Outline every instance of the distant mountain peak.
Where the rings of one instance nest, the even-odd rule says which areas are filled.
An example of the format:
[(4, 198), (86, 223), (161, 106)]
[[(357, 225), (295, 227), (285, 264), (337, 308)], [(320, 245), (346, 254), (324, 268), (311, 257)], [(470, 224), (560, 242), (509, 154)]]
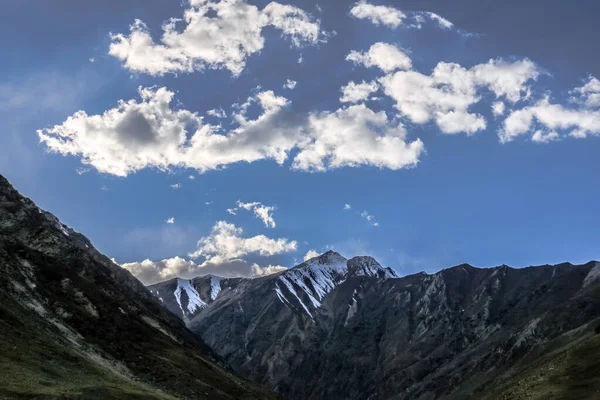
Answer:
[(344, 263), (348, 260), (339, 253), (332, 250), (329, 251), (305, 261), (305, 262), (298, 265), (293, 268), (297, 268), (305, 266), (305, 264), (318, 264), (329, 265), (339, 263)]
[(349, 274), (355, 275), (359, 275), (378, 276), (385, 278), (398, 278), (397, 274), (389, 267), (382, 267), (373, 257), (367, 256), (357, 256), (347, 261), (348, 266)]

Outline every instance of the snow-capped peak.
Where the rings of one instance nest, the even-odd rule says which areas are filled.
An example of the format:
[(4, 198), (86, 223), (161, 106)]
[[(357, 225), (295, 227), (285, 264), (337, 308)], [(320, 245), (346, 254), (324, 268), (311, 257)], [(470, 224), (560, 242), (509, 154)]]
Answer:
[[(312, 258), (301, 264), (282, 273), (276, 281), (275, 290), (282, 303), (287, 304), (295, 303), (294, 299), (286, 297), (287, 292), (294, 297), (303, 309), (309, 316), (313, 317), (310, 308), (315, 309), (319, 308), (325, 296), (351, 276), (370, 276), (382, 278), (392, 278), (397, 277), (391, 269), (384, 268), (371, 257), (355, 257), (350, 260), (333, 251), (329, 251), (319, 256)], [(308, 304), (303, 301), (303, 297), (308, 299)]]

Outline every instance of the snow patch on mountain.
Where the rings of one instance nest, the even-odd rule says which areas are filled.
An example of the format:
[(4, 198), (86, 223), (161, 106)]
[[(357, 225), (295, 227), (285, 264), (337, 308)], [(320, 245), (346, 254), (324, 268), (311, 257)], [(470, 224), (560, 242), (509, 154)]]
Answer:
[[(281, 274), (278, 279), (298, 301), (307, 314), (312, 317), (309, 305), (314, 309), (320, 308), (325, 297), (350, 276), (368, 276), (388, 278), (397, 278), (393, 271), (382, 267), (372, 257), (356, 257), (348, 261), (338, 253), (330, 251), (323, 255), (310, 259), (296, 267), (288, 270)], [(275, 288), (278, 296), (283, 303), (291, 304), (290, 299), (286, 298), (278, 283)], [(305, 304), (301, 298), (308, 299), (309, 303)]]
[(198, 292), (191, 283), (191, 280), (185, 279), (177, 278), (177, 287), (174, 293), (176, 299), (184, 316), (186, 313), (183, 308), (181, 301), (181, 297), (182, 291), (185, 291), (188, 298), (187, 311), (188, 314), (192, 314), (196, 311), (207, 307), (207, 305), (201, 298)]
[(589, 272), (585, 278), (583, 283), (583, 287), (585, 287), (597, 280), (600, 279), (600, 262), (596, 262), (594, 266)]
[(215, 300), (220, 292), (221, 291), (220, 278), (211, 276), (211, 300)]
[(303, 308), (310, 317), (313, 318), (312, 315), (309, 310), (306, 306), (302, 301), (298, 295), (292, 284), (289, 280), (284, 277), (280, 277), (280, 281), (285, 285), (290, 293), (295, 296), (298, 301)]

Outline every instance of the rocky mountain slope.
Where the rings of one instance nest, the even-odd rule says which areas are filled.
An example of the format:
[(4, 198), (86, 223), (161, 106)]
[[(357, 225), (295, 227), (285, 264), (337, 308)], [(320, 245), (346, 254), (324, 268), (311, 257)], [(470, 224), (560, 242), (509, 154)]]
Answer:
[[(583, 265), (564, 264), (514, 269), (506, 266), (484, 269), (461, 265), (431, 275), (423, 273), (400, 278), (368, 256), (347, 260), (337, 253), (328, 252), (287, 271), (255, 279), (221, 279), (211, 276), (185, 280), (176, 279), (151, 286), (150, 291), (162, 300), (163, 305), (177, 314), (238, 371), (249, 378), (265, 384), (290, 399), (477, 399), (568, 398), (573, 386), (583, 381), (571, 376), (571, 386), (556, 384), (555, 397), (536, 397), (534, 387), (526, 385), (522, 392), (509, 392), (521, 376), (535, 376), (538, 366), (578, 350), (574, 346), (597, 343), (596, 333), (600, 324), (600, 263), (593, 262)], [(597, 398), (600, 374), (590, 376), (590, 371), (599, 372), (600, 360), (589, 358), (585, 367), (588, 380), (577, 398)]]
[(0, 326), (0, 399), (11, 398), (170, 399), (179, 398), (202, 399), (255, 399), (275, 398), (274, 394), (238, 376), (196, 335), (189, 331), (181, 320), (164, 309), (156, 298), (132, 275), (95, 250), (89, 241), (63, 224), (51, 214), (41, 210), (30, 200), (20, 195), (4, 178), (0, 176)]

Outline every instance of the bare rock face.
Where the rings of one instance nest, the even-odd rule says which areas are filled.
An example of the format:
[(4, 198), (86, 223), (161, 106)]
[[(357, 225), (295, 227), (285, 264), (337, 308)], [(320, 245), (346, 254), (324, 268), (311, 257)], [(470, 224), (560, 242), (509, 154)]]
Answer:
[[(190, 282), (206, 305), (183, 314), (188, 327), (197, 333), (239, 372), (249, 378), (265, 384), (290, 399), (481, 399), (523, 370), (528, 370), (549, 354), (594, 335), (600, 312), (600, 263), (593, 262), (583, 265), (560, 264), (516, 269), (504, 266), (484, 270), (464, 264), (429, 275), (425, 273), (399, 277), (370, 257), (356, 257), (349, 260), (334, 252), (328, 252), (284, 272), (255, 279), (234, 279), (222, 285), (215, 298), (207, 296), (210, 277), (194, 278)], [(178, 310), (173, 281), (151, 285), (151, 293), (159, 292), (167, 308)]]
[(41, 210), (30, 200), (20, 195), (4, 177), (0, 176), (0, 313), (0, 371), (0, 398), (138, 398), (179, 398), (202, 399), (275, 398), (267, 390), (236, 376), (227, 364), (201, 339), (186, 328), (184, 322), (163, 308), (159, 300), (128, 272), (98, 252), (86, 238), (63, 224), (53, 215)]

